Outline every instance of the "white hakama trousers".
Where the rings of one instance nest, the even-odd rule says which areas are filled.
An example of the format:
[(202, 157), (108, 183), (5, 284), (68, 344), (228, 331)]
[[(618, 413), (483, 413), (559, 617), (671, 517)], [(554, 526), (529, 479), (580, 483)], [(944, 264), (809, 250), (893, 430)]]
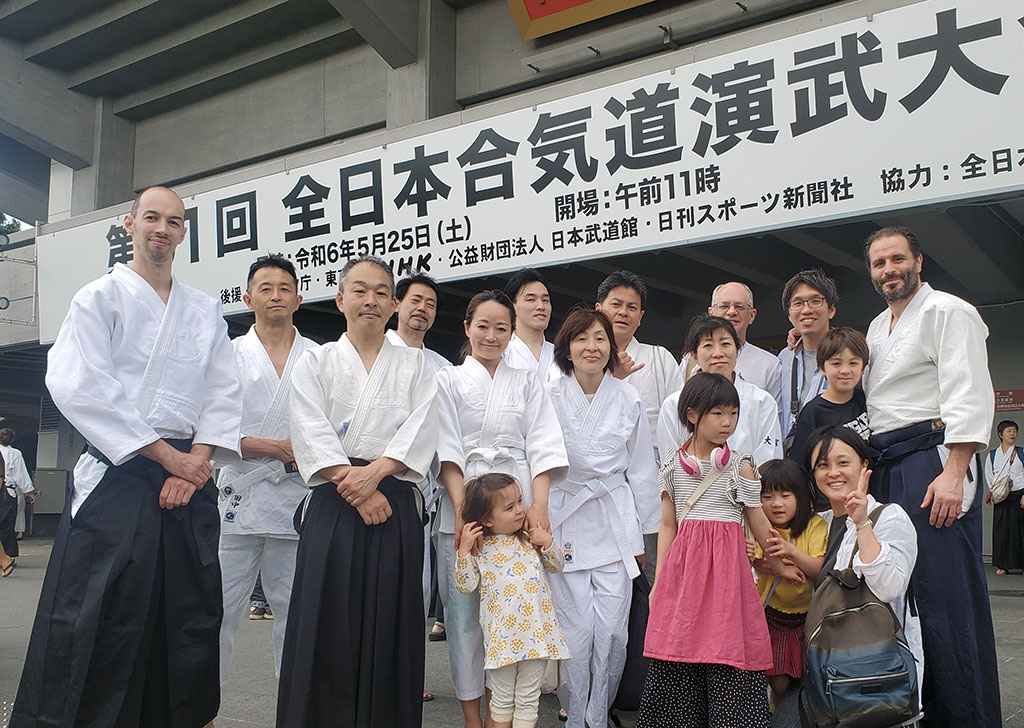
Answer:
[(262, 587), (275, 616), (273, 629), (274, 643), (275, 675), (280, 676), (281, 662), (289, 606), (295, 570), (298, 539), (234, 534), (221, 536), (219, 550), (222, 578), (224, 616), (220, 640), (220, 678), (222, 686), (226, 681), (233, 661), (234, 635), (248, 612), (247, 607), (258, 576), (262, 570)]
[(604, 728), (608, 723), (608, 712), (617, 692), (625, 663), (628, 636), (627, 631), (632, 592), (631, 581), (622, 561), (597, 568), (547, 574), (555, 609), (572, 657), (561, 663), (558, 696), (562, 707), (568, 714), (567, 728)]
[(456, 565), (455, 534), (438, 533), (438, 587), (444, 606), (447, 642), (456, 697), (461, 701), (477, 699), (483, 697), (485, 684), (483, 634), (479, 618), (480, 596), (478, 589), (470, 594), (463, 594), (456, 589), (454, 576)]

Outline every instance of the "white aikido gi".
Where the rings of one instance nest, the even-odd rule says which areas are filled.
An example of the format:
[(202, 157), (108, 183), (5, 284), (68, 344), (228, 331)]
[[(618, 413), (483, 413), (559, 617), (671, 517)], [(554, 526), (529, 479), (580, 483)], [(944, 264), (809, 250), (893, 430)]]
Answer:
[[(734, 371), (747, 382), (767, 391), (776, 401), (781, 412), (782, 365), (778, 357), (763, 349), (748, 342), (739, 347)], [(687, 353), (680, 363), (680, 371), (685, 382), (687, 378), (687, 369), (691, 360), (691, 354)], [(694, 368), (690, 373), (694, 371), (700, 371)]]
[(535, 372), (543, 383), (562, 374), (554, 365), (554, 347), (552, 343), (546, 340), (542, 343), (542, 351), (539, 359), (535, 358), (531, 349), (524, 341), (515, 334), (513, 334), (507, 347), (503, 353), (503, 360), (511, 367), (517, 369), (527, 369)]
[(604, 726), (618, 687), (626, 659), (627, 629), (632, 593), (631, 580), (640, 573), (635, 556), (644, 552), (643, 533), (658, 529), (661, 512), (656, 466), (650, 456), (652, 444), (645, 410), (636, 389), (606, 373), (593, 397), (584, 394), (575, 376), (571, 374), (549, 383), (547, 388), (561, 426), (570, 463), (568, 476), (552, 488), (548, 507), (554, 537), (565, 553), (564, 571), (547, 575), (555, 608), (572, 657), (561, 664), (558, 696), (569, 717), (567, 727)]
[[(644, 367), (625, 378), (625, 381), (635, 387), (639, 393), (647, 415), (649, 428), (653, 442), (653, 453), (656, 464), (660, 463), (657, 441), (654, 437), (662, 403), (669, 394), (682, 388), (684, 382), (675, 359), (667, 349), (659, 346), (640, 343), (634, 337), (627, 346), (626, 351), (635, 364), (644, 363)], [(645, 548), (646, 564), (644, 570), (649, 582), (653, 584), (657, 557), (657, 537), (658, 525), (656, 524), (653, 531), (645, 532)]]
[[(775, 400), (766, 391), (747, 382), (737, 375), (734, 382), (740, 401), (739, 417), (734, 432), (727, 440), (730, 450), (734, 453), (750, 454), (757, 466), (769, 460), (783, 458), (780, 430)], [(681, 391), (676, 391), (666, 398), (662, 406), (657, 429), (657, 438), (661, 452), (667, 454), (674, 452), (688, 440), (690, 435), (678, 417), (678, 405)]]
[[(432, 586), (432, 578), (430, 558), (430, 546), (431, 526), (429, 522), (424, 529), (424, 557), (423, 580), (424, 606), (425, 612), (429, 612), (430, 606)], [(425, 501), (425, 514), (431, 514), (440, 496), (441, 487), (437, 481), (436, 473), (431, 473), (418, 484)], [(451, 362), (438, 353), (424, 346), (421, 350), (432, 370), (436, 373), (446, 366), (451, 366)], [(388, 340), (397, 347), (409, 347), (396, 330), (388, 329), (385, 335)]]
[[(88, 440), (116, 466), (130, 460), (139, 449), (159, 439), (188, 439), (214, 447), (213, 458), (219, 464), (239, 460), (239, 401), (241, 394), (235, 361), (219, 301), (174, 279), (166, 306), (152, 286), (130, 268), (118, 262), (110, 272), (78, 291), (49, 355), (48, 371), (60, 376), (47, 377), (47, 386), (62, 412)], [(73, 470), (72, 518), (107, 471), (107, 464), (83, 452)], [(200, 366), (205, 366), (205, 376), (195, 376)]]
[[(975, 443), (982, 452), (989, 441), (994, 409), (994, 394), (989, 376), (987, 350), (984, 342), (989, 330), (975, 308), (958, 298), (924, 283), (908, 304), (890, 334), (891, 311), (887, 308), (871, 322), (867, 336), (872, 363), (863, 378), (871, 433), (886, 433), (940, 416), (945, 426), (944, 444)], [(963, 486), (961, 517), (969, 511), (977, 494), (978, 476), (976, 459), (972, 458)], [(948, 459), (948, 449), (944, 445), (936, 447), (943, 467)]]
[[(550, 471), (552, 484), (565, 475), (568, 463), (561, 429), (549, 397), (540, 380), (533, 371), (509, 367), (504, 361), (499, 363), (493, 379), (481, 363), (470, 356), (459, 366), (445, 367), (438, 375), (438, 393), (440, 428), (437, 449), (439, 463), (452, 462), (462, 470), (465, 481), (485, 472), (501, 472), (513, 475), (523, 488), (524, 503), (528, 509), (532, 501), (533, 477)], [(456, 561), (455, 545), (455, 512), (447, 493), (442, 491), (439, 519), (438, 553), (439, 565), (438, 582), (439, 592), (445, 599), (445, 624), (456, 697), (461, 701), (482, 697), (484, 690), (484, 661), (483, 636), (479, 621), (479, 594), (461, 595), (454, 585)]]
[[(287, 473), (285, 463), (271, 457), (244, 459), (221, 468), (217, 481), (220, 493), (221, 535), (219, 550), (224, 604), (224, 619), (221, 630), (220, 677), (223, 686), (231, 669), (235, 634), (246, 613), (246, 607), (259, 574), (266, 597), (275, 614), (274, 633), (275, 671), (279, 676), (298, 541), (293, 523), (294, 511), (309, 491), (297, 473)], [(288, 407), (292, 372), (303, 352), (318, 345), (294, 331), (294, 339), (284, 371), (280, 377), (253, 325), (247, 333), (232, 342), (242, 387), (242, 410), (241, 437), (281, 440), (290, 436)]]

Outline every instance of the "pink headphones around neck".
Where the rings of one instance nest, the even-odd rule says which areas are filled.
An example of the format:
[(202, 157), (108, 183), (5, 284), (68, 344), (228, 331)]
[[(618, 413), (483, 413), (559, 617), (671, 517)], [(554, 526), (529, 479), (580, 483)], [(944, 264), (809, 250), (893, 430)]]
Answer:
[[(691, 437), (678, 450), (678, 455), (680, 466), (684, 472), (693, 477), (702, 477), (703, 475), (701, 463), (698, 459), (686, 453), (686, 448), (692, 441)], [(713, 448), (710, 456), (710, 460), (714, 468), (720, 472), (725, 470), (729, 463), (731, 455), (727, 442), (720, 447)]]

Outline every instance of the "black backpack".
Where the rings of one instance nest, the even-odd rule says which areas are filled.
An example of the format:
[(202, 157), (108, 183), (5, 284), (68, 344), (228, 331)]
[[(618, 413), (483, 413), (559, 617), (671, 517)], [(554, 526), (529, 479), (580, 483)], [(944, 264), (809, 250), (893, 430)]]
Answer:
[[(903, 625), (890, 606), (876, 597), (852, 568), (853, 558), (858, 549), (855, 544), (848, 566), (843, 570), (833, 569), (814, 592), (806, 620), (807, 650), (802, 689), (814, 719), (820, 728), (880, 728), (902, 724), (919, 716), (918, 675), (916, 661), (905, 638)], [(886, 504), (874, 508), (869, 517), (874, 525)], [(908, 590), (906, 604), (913, 605), (912, 591)], [(800, 708), (802, 722), (807, 723), (802, 700)]]

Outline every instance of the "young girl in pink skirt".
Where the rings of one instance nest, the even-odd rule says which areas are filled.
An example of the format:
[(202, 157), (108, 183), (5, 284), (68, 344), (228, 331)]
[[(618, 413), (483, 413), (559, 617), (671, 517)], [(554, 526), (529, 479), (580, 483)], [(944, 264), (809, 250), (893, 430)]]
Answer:
[(757, 587), (764, 609), (771, 642), (773, 663), (767, 674), (774, 704), (778, 706), (788, 691), (792, 680), (802, 677), (805, 654), (804, 626), (813, 591), (813, 583), (821, 568), (826, 550), (828, 528), (824, 520), (814, 512), (811, 488), (816, 488), (805, 470), (793, 460), (775, 459), (759, 465), (762, 507), (772, 527), (767, 554), (782, 558), (800, 568), (807, 580), (801, 584), (793, 584), (778, 577), (765, 563), (761, 549), (748, 542), (748, 553), (752, 551), (752, 562), (758, 573)]
[[(767, 550), (771, 526), (761, 507), (761, 487), (750, 455), (730, 453), (726, 441), (735, 428), (739, 412), (739, 398), (733, 383), (718, 374), (698, 373), (687, 382), (679, 397), (678, 415), (691, 437), (677, 452), (668, 453), (659, 471), (662, 511), (655, 584), (653, 588), (644, 655), (652, 658), (637, 718), (637, 728), (668, 728), (693, 726), (723, 728), (768, 728), (769, 720), (765, 673), (773, 664), (766, 619), (750, 570), (742, 524), (744, 513), (758, 542)], [(797, 567), (784, 565), (778, 557), (769, 557), (766, 565), (795, 583), (805, 579)]]

